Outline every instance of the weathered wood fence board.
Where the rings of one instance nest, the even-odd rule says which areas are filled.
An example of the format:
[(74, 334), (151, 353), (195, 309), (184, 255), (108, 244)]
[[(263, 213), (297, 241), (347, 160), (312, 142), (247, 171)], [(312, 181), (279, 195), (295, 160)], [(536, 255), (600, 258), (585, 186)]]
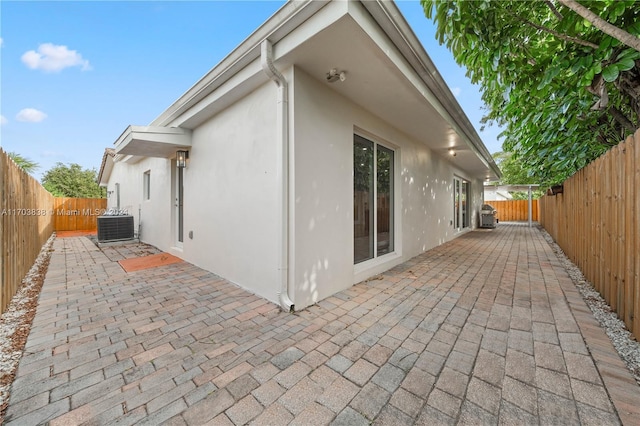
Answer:
[(637, 340), (640, 336), (640, 129), (637, 132), (564, 182), (564, 192), (553, 196), (544, 196), (540, 201), (540, 222), (568, 256), (581, 270), (585, 276), (624, 322)]
[(66, 198), (56, 197), (54, 203), (53, 214), (55, 218), (54, 230), (59, 231), (88, 230), (97, 230), (97, 217), (105, 212), (107, 205), (107, 198)]
[[(487, 201), (486, 203), (494, 207), (497, 211), (497, 219), (501, 221), (528, 221), (528, 200), (501, 200), (499, 201)], [(539, 204), (537, 199), (532, 200), (532, 221), (538, 221), (539, 213)]]
[(97, 226), (97, 216), (106, 211), (107, 199), (55, 198), (34, 178), (19, 168), (0, 147), (0, 313), (4, 311), (20, 286), (22, 280), (33, 264), (44, 244), (54, 231), (73, 230), (95, 230)]
[(33, 264), (44, 244), (53, 232), (54, 228), (50, 213), (53, 208), (54, 197), (42, 187), (38, 181), (20, 169), (0, 147), (0, 310), (3, 312), (21, 284), (22, 280)]

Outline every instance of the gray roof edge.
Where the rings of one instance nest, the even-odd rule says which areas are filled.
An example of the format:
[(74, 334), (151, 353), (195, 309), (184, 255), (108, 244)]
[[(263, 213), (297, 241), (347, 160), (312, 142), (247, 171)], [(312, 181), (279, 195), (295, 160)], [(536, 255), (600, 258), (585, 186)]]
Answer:
[(105, 170), (106, 164), (109, 158), (113, 161), (114, 158), (116, 154), (115, 149), (111, 148), (105, 148), (105, 149), (101, 163), (101, 164), (97, 178), (97, 182), (99, 185), (101, 181)]
[(459, 125), (465, 137), (471, 145), (470, 147), (487, 167), (500, 178), (502, 176), (501, 171), (452, 93), (444, 80), (417, 37), (394, 2), (386, 0), (362, 0), (362, 4), (390, 38), (394, 44), (404, 56), (439, 101), (452, 120)]
[(295, 0), (287, 2), (231, 52), (209, 71), (154, 120), (150, 125), (165, 126), (185, 112), (195, 104), (209, 94), (258, 57), (260, 53), (260, 44), (263, 40), (268, 39), (275, 44), (327, 4), (330, 0)]
[[(269, 39), (274, 45), (332, 0), (294, 0), (286, 3), (250, 35), (236, 48), (199, 80), (150, 124), (156, 126), (166, 126), (225, 82), (260, 55), (260, 43), (265, 39)], [(489, 152), (413, 31), (393, 1), (385, 0), (355, 0), (361, 3), (411, 65), (427, 86), (434, 94), (454, 123), (459, 126), (470, 147), (484, 164), (500, 178), (502, 174)]]

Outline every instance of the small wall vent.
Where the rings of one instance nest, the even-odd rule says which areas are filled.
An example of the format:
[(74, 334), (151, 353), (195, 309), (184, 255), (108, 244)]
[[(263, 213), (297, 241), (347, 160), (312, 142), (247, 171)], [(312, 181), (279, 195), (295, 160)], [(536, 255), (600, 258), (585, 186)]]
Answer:
[(105, 215), (97, 217), (98, 242), (108, 242), (130, 240), (134, 239), (134, 219), (132, 215)]

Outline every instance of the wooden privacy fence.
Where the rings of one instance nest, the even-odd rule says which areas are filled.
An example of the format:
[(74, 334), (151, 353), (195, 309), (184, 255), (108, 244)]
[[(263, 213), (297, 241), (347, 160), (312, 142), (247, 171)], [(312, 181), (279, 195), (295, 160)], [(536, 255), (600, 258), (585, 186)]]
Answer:
[(33, 264), (44, 244), (51, 235), (54, 229), (51, 213), (54, 205), (54, 197), (40, 185), (38, 181), (18, 167), (0, 147), (0, 311), (4, 311), (19, 287), (22, 280)]
[(64, 231), (85, 230), (92, 231), (97, 229), (97, 217), (105, 212), (107, 205), (107, 198), (66, 198), (58, 197), (54, 199), (53, 215), (54, 219), (54, 231)]
[[(500, 201), (486, 201), (486, 203), (494, 207), (497, 211), (496, 217), (501, 221), (529, 221), (528, 212), (528, 200), (502, 200)], [(539, 221), (539, 203), (537, 199), (532, 200), (532, 221)]]
[(631, 136), (564, 182), (563, 192), (554, 196), (544, 196), (541, 200), (541, 223), (566, 254), (581, 270), (585, 276), (624, 322), (636, 339), (640, 337), (640, 131)]
[(55, 198), (34, 178), (17, 166), (0, 147), (0, 313), (4, 311), (20, 286), (22, 280), (33, 264), (43, 246), (54, 231), (81, 230), (96, 230), (98, 216), (106, 211), (107, 199)]

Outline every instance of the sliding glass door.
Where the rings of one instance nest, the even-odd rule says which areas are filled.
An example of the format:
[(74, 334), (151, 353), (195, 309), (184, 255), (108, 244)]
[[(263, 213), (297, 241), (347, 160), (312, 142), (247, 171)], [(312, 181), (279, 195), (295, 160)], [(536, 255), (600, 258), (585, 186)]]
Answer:
[(358, 135), (354, 135), (354, 263), (359, 263), (394, 251), (394, 245), (393, 179), (394, 173), (394, 151)]

